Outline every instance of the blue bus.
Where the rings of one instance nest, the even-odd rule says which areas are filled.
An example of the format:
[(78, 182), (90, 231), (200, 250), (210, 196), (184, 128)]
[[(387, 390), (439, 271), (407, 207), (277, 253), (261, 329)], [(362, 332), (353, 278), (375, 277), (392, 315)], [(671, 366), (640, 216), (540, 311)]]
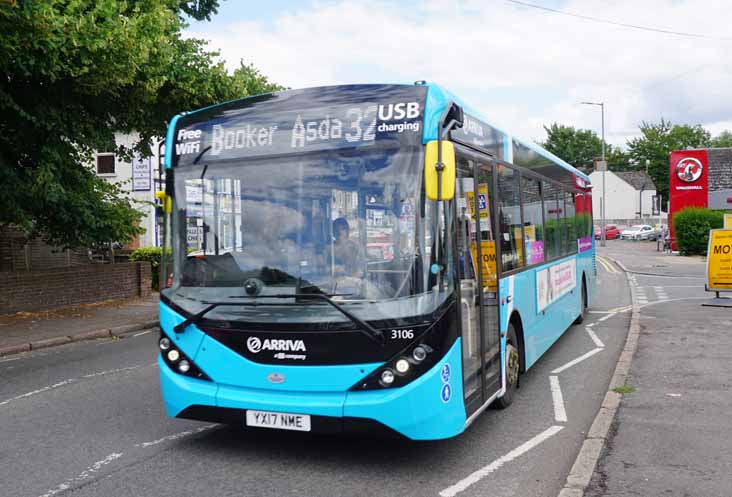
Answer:
[(589, 177), (534, 144), (519, 140), (497, 128), (440, 86), (419, 82), (412, 85), (347, 85), (284, 91), (241, 99), (174, 116), (167, 132), (165, 192), (161, 192), (169, 257), (161, 267), (167, 281), (161, 292), (159, 361), (162, 396), (168, 416), (233, 424), (244, 428), (328, 432), (384, 429), (412, 439), (443, 439), (462, 433), (488, 405), (505, 408), (513, 401), (521, 377), (573, 323), (582, 320), (595, 291), (596, 271)]

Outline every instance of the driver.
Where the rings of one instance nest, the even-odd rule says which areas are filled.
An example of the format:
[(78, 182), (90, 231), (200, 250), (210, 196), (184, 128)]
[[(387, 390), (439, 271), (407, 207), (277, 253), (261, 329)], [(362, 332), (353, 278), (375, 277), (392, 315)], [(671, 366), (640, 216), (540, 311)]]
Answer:
[(333, 248), (336, 273), (341, 276), (347, 276), (359, 278), (363, 275), (364, 258), (358, 244), (349, 238), (350, 229), (347, 219), (340, 217), (333, 221), (334, 244)]

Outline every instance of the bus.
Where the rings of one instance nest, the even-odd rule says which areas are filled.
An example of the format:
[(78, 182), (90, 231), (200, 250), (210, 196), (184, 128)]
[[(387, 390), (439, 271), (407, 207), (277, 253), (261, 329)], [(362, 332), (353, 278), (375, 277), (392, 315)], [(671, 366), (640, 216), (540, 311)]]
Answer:
[(161, 270), (166, 279), (160, 298), (159, 370), (162, 396), (168, 416), (238, 425), (242, 429), (274, 429), (313, 432), (389, 431), (414, 440), (445, 439), (462, 433), (487, 406), (507, 407), (515, 397), (520, 378), (573, 323), (582, 320), (595, 292), (596, 271), (589, 177), (532, 143), (513, 138), (437, 84), (418, 82), (412, 85), (348, 85), (289, 90), (241, 99), (174, 116), (168, 128), (165, 152), (165, 191), (158, 194), (165, 213), (164, 236), (167, 246)]

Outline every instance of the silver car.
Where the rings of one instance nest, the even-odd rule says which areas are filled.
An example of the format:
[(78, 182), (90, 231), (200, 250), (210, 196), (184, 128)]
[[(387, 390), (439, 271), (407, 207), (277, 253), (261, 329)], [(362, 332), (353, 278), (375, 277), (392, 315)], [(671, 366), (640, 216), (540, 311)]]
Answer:
[(634, 225), (622, 231), (620, 235), (620, 239), (641, 240), (656, 240), (659, 235), (658, 231), (650, 225)]

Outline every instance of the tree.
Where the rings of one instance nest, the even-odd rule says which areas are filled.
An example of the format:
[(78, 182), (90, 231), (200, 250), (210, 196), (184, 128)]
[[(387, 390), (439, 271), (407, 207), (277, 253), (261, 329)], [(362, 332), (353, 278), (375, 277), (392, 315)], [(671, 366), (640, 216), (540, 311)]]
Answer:
[(710, 133), (699, 125), (675, 125), (663, 119), (658, 123), (651, 123), (643, 122), (640, 127), (642, 136), (628, 141), (629, 154), (635, 163), (645, 167), (647, 159), (649, 162), (648, 171), (656, 186), (658, 192), (665, 199), (669, 199), (669, 155), (671, 151), (689, 148), (703, 148), (710, 145)]
[[(593, 130), (577, 129), (571, 126), (567, 126), (554, 123), (548, 127), (544, 126), (548, 138), (541, 145), (550, 152), (577, 168), (589, 172), (593, 171), (594, 159), (602, 155), (602, 141)], [(625, 170), (630, 167), (628, 155), (619, 149), (606, 143), (606, 157), (609, 169), (614, 170)]]
[[(97, 177), (90, 166), (95, 150), (113, 151), (127, 158), (134, 152), (150, 155), (152, 140), (165, 134), (166, 121), (178, 112), (280, 88), (252, 67), (243, 64), (230, 76), (215, 53), (206, 50), (205, 41), (181, 37), (185, 14), (196, 19), (208, 19), (217, 12), (218, 0), (108, 0), (40, 1), (27, 0), (13, 5), (0, 5), (0, 179), (0, 225), (14, 224), (23, 228), (29, 236), (41, 236), (54, 246), (82, 246), (101, 241), (124, 241), (141, 230), (135, 226), (141, 214), (119, 188)], [(114, 132), (138, 132), (140, 137), (133, 150), (114, 146)]]
[(721, 133), (717, 136), (711, 139), (710, 143), (710, 147), (719, 148), (725, 148), (732, 147), (732, 132), (726, 130)]

